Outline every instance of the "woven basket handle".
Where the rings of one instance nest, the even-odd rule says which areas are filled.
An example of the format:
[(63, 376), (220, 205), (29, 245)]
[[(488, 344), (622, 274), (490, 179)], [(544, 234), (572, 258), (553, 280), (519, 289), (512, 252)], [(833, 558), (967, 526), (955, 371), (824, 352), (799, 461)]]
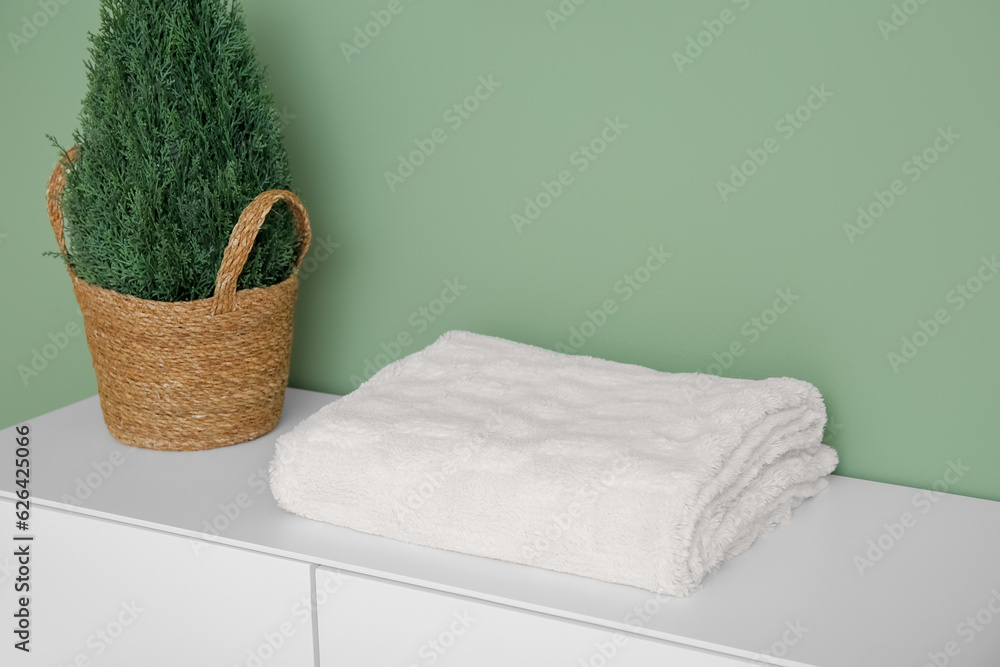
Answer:
[(47, 199), (47, 209), (51, 226), (55, 234), (57, 243), (61, 252), (65, 256), (67, 252), (64, 234), (64, 219), (59, 202), (59, 198), (65, 185), (65, 170), (71, 167), (78, 154), (78, 148), (74, 146), (68, 150), (66, 155), (58, 163), (52, 173), (48, 182), (46, 191)]
[(217, 277), (213, 297), (213, 314), (220, 314), (232, 311), (235, 307), (235, 298), (238, 278), (252, 249), (258, 233), (268, 213), (277, 201), (284, 200), (293, 213), (301, 243), (298, 258), (295, 265), (296, 269), (300, 266), (311, 242), (311, 230), (307, 211), (298, 197), (293, 192), (282, 190), (269, 190), (258, 195), (243, 211), (230, 236)]
[[(269, 190), (259, 195), (245, 208), (232, 232), (217, 276), (213, 298), (213, 314), (225, 313), (234, 310), (237, 281), (256, 239), (258, 233), (268, 213), (277, 201), (284, 200), (293, 212), (301, 242), (298, 258), (295, 265), (296, 269), (300, 266), (311, 242), (311, 230), (307, 211), (297, 196), (292, 192), (281, 190)], [(78, 147), (70, 148), (54, 169), (47, 184), (47, 208), (49, 217), (59, 248), (63, 255), (67, 254), (64, 230), (64, 221), (59, 199), (65, 185), (65, 172), (78, 157)]]

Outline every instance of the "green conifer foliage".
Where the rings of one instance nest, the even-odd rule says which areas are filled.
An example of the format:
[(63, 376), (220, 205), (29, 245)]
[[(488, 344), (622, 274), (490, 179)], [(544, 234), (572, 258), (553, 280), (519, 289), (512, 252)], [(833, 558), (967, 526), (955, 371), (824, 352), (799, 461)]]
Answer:
[[(265, 189), (290, 189), (288, 159), (282, 144), (282, 128), (237, 0), (101, 0), (99, 34), (90, 34), (89, 86), (73, 137), (80, 150), (74, 167), (68, 172), (61, 203), (66, 221), (67, 261), (79, 277), (89, 283), (141, 298), (162, 301), (185, 301), (210, 297), (228, 238), (243, 208)], [(299, 244), (290, 210), (280, 203), (269, 213), (238, 283), (238, 289), (270, 286), (290, 276)]]

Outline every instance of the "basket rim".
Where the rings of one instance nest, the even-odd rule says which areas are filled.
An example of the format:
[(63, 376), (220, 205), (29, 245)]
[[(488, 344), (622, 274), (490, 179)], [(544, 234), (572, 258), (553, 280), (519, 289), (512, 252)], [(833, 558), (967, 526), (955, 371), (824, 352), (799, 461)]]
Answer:
[[(259, 231), (272, 207), (277, 201), (284, 201), (293, 214), (300, 241), (296, 259), (289, 277), (282, 281), (265, 287), (249, 288), (241, 291), (265, 290), (281, 286), (297, 275), (308, 251), (311, 241), (311, 227), (307, 210), (297, 195), (287, 190), (271, 189), (258, 194), (242, 211), (231, 232), (219, 267), (216, 272), (214, 292), (209, 298), (186, 301), (158, 301), (133, 296), (88, 283), (79, 278), (69, 261), (65, 265), (75, 285), (79, 283), (94, 289), (136, 300), (136, 304), (197, 304), (194, 308), (200, 308), (203, 302), (209, 302), (212, 315), (224, 314), (235, 310), (237, 299), (237, 283), (253, 248)], [(61, 206), (61, 195), (65, 185), (66, 172), (71, 169), (80, 153), (80, 146), (72, 146), (55, 166), (47, 184), (46, 193), (48, 214), (61, 254), (69, 258), (65, 237), (65, 222)]]
[[(68, 267), (74, 285), (89, 290), (103, 298), (120, 299), (138, 307), (143, 306), (159, 308), (194, 309), (205, 308), (211, 310), (215, 301), (214, 296), (205, 297), (200, 299), (175, 301), (162, 301), (151, 299), (146, 299), (107, 288), (85, 281)], [(298, 283), (298, 269), (295, 269), (285, 280), (265, 287), (258, 287), (242, 289), (236, 292), (236, 299), (241, 300), (265, 293), (273, 293), (289, 288), (293, 282)]]

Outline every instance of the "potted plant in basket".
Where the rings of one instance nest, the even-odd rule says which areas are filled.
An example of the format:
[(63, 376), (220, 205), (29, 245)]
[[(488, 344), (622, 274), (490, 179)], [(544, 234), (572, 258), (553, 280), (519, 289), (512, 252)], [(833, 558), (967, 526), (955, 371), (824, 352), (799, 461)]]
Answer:
[(238, 2), (226, 0), (101, 0), (99, 33), (91, 36), (88, 88), (74, 137), (76, 146), (64, 153), (48, 184), (48, 210), (61, 255), (65, 261), (83, 316), (106, 424), (114, 437), (129, 445), (168, 450), (206, 449), (248, 441), (272, 430), (280, 418), (288, 375), (298, 268), (310, 242), (307, 212), (292, 191), (281, 127)]

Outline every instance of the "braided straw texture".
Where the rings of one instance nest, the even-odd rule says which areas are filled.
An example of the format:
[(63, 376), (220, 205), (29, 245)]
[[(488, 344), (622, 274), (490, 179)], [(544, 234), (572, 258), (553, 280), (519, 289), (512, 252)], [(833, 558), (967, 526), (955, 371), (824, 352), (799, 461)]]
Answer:
[[(300, 200), (291, 191), (271, 190), (261, 194), (245, 208), (231, 234), (211, 298), (185, 302), (161, 302), (141, 299), (86, 283), (68, 269), (82, 314), (105, 422), (111, 434), (123, 444), (159, 450), (186, 451), (210, 449), (245, 442), (270, 432), (280, 420), (288, 378), (293, 328), (293, 315), (298, 286), (297, 271), (284, 281), (271, 287), (236, 291), (237, 280), (264, 219), (275, 202), (283, 199), (293, 212), (302, 242), (296, 267), (300, 265), (311, 240), (308, 215)], [(66, 253), (63, 219), (58, 200), (77, 151), (74, 147), (54, 170), (47, 187), (48, 213), (61, 252)]]

